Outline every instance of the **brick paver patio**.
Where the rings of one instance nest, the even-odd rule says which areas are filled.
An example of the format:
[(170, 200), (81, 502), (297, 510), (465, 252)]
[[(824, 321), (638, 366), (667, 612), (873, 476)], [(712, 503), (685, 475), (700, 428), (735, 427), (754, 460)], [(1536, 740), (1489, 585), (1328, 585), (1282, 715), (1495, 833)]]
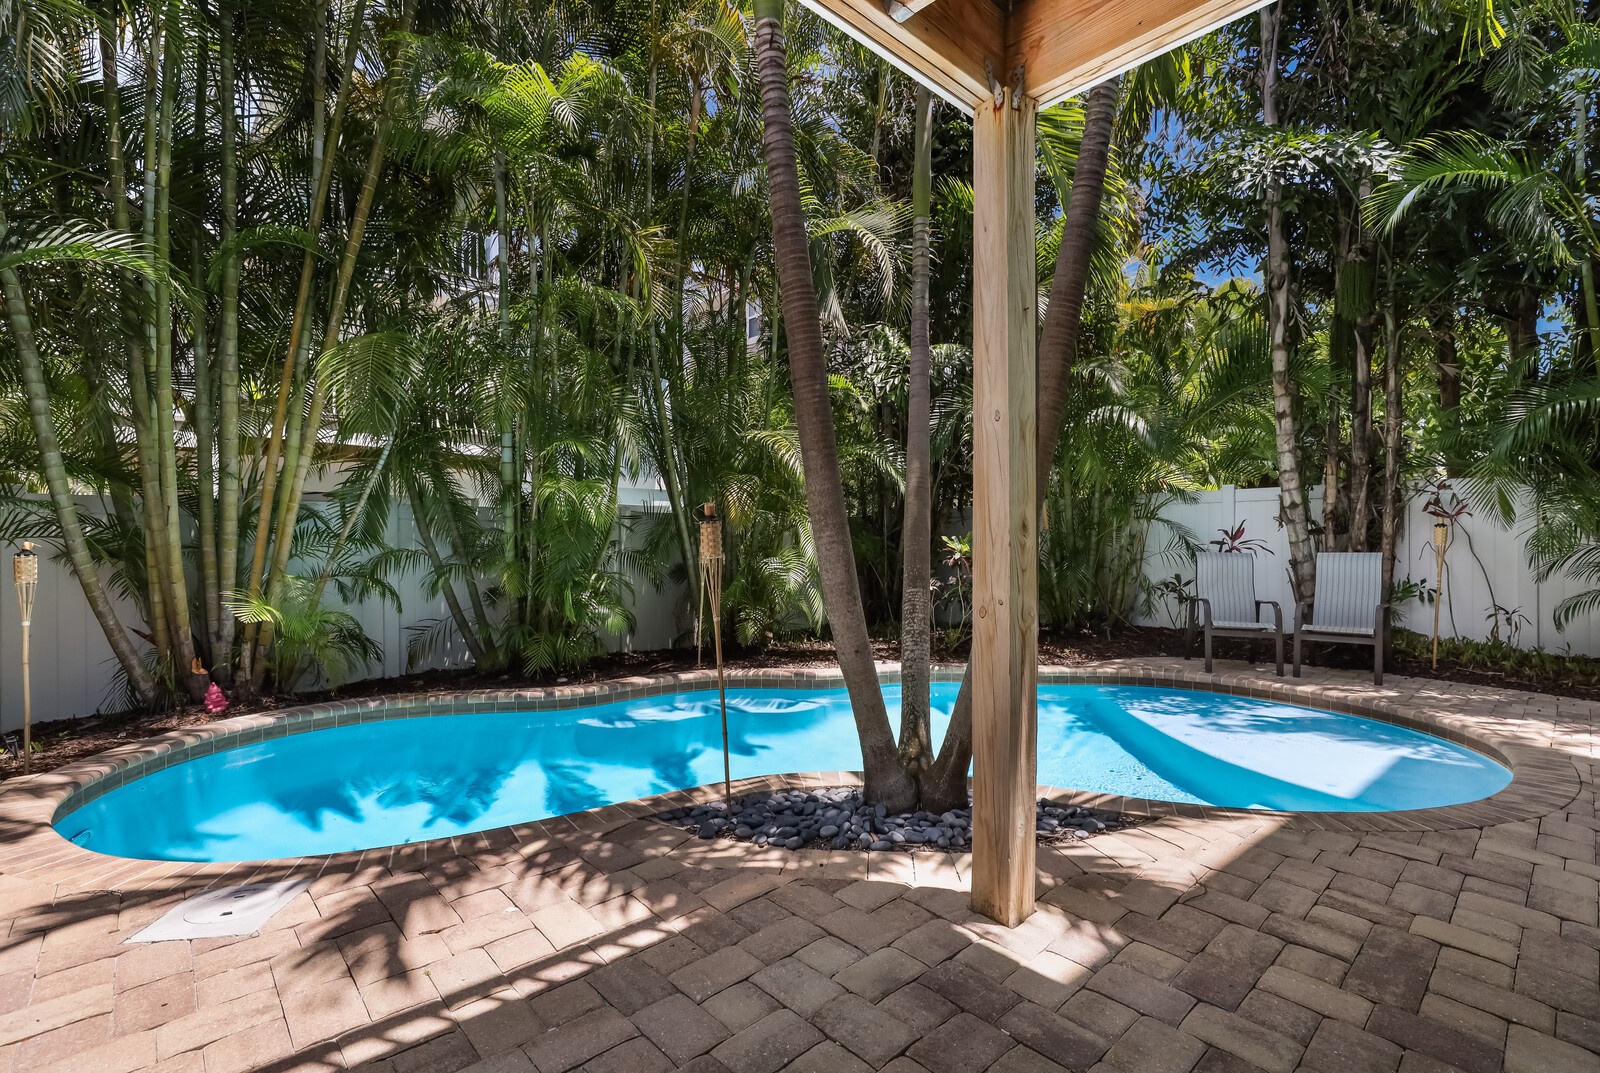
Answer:
[[(1600, 978), (1594, 777), (1600, 704), (1394, 677), (1380, 690), (1356, 674), (1316, 671), (1287, 684), (1244, 667), (1205, 677), (1180, 661), (1113, 664), (1112, 671), (1270, 690), (1314, 703), (1379, 704), (1483, 741), (1514, 762), (1513, 788), (1468, 813), (1301, 818), (1195, 809), (1064, 848), (1040, 848), (1040, 910), (1019, 929), (1003, 930), (966, 911), (964, 855), (789, 852), (698, 840), (644, 818), (661, 799), (428, 845), (263, 866), (186, 866), (108, 861), (76, 849), (39, 824), (71, 790), (72, 772), (9, 784), (0, 802), (0, 1073), (361, 1069), (385, 1073), (646, 1073), (971, 1072), (1222, 1073), (1600, 1072)], [(314, 884), (255, 937), (125, 946), (123, 940), (200, 886), (288, 875), (315, 875)]]

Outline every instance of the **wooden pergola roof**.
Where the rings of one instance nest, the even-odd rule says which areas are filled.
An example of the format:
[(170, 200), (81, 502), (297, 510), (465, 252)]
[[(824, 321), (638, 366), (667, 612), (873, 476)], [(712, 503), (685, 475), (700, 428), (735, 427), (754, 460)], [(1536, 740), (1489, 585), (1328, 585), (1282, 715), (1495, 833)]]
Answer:
[(1021, 67), (1023, 93), (1045, 108), (1205, 33), (1245, 13), (1266, 5), (1262, 0), (801, 0), (805, 5), (968, 114), (991, 90), (991, 78), (1010, 86)]
[(1265, 0), (802, 0), (807, 6), (973, 117), (974, 590), (970, 685), (973, 727), (973, 909), (1007, 925), (1019, 924), (1035, 909), (1036, 684), (1037, 680), (1036, 353), (1037, 342), (1034, 189), (1037, 111), (1261, 6)]

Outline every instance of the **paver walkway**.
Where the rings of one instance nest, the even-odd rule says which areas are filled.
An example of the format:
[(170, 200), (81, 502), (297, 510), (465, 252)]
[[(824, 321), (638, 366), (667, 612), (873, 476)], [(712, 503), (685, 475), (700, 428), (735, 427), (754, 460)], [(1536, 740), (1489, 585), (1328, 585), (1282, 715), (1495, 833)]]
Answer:
[(0, 850), (0, 1073), (361, 1069), (375, 1073), (648, 1073), (677, 1069), (708, 1073), (977, 1073), (1189, 1073), (1369, 1073), (1600, 1071), (1600, 979), (1594, 774), (1598, 704), (1399, 678), (1377, 691), (1352, 674), (1308, 671), (1307, 685), (1374, 695), (1494, 724), (1499, 732), (1564, 753), (1582, 778), (1577, 797), (1543, 817), (1473, 829), (1377, 833), (1290, 829), (1279, 816), (1170, 817), (1063, 849), (1040, 849), (1040, 911), (1017, 930), (1000, 929), (966, 911), (964, 856), (788, 852), (698, 841), (621, 807), (456, 841), (450, 853), (384, 852), (295, 865), (319, 872), (315, 884), (256, 937), (124, 947), (122, 941), (196, 887), (144, 874), (135, 889), (90, 890), (17, 877)]

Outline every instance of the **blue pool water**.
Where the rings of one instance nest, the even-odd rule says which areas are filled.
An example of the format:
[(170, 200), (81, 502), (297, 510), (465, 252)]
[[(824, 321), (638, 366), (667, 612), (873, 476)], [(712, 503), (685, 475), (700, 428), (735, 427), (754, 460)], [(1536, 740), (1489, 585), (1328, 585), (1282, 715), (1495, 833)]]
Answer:
[[(58, 832), (86, 848), (117, 856), (160, 860), (221, 861), (298, 857), (400, 844), (495, 828), (722, 780), (721, 735), (715, 691), (646, 698), (564, 711), (472, 714), (399, 719), (312, 732), (228, 750), (159, 771), (110, 792), (56, 822)], [(1041, 784), (1168, 801), (1291, 811), (1378, 811), (1432, 807), (1481, 799), (1508, 784), (1511, 772), (1477, 752), (1395, 725), (1287, 705), (1202, 692), (1090, 685), (1047, 685), (1039, 688), (1038, 780)], [(859, 746), (845, 690), (730, 690), (729, 723), (734, 778), (784, 772), (860, 769)], [(933, 686), (935, 739), (942, 738), (957, 688), (951, 683)], [(892, 719), (898, 726), (899, 688), (885, 687)]]

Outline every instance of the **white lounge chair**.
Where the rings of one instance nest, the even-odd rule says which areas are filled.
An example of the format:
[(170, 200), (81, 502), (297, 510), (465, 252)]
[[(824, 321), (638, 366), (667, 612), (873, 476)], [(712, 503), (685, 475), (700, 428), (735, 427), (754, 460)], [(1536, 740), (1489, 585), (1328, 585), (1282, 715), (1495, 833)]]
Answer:
[(1303, 642), (1368, 645), (1373, 648), (1374, 683), (1382, 685), (1388, 605), (1382, 595), (1382, 554), (1363, 553), (1321, 553), (1317, 555), (1315, 597), (1309, 618), (1305, 601), (1298, 604), (1294, 632), (1294, 676), (1300, 676)]
[[(1241, 553), (1197, 552), (1196, 557), (1195, 599), (1191, 600), (1185, 639), (1184, 658), (1189, 659), (1196, 630), (1203, 629), (1205, 670), (1209, 673), (1213, 670), (1213, 636), (1261, 639), (1272, 637), (1276, 642), (1276, 663), (1278, 677), (1284, 674), (1284, 638), (1282, 609), (1276, 601), (1256, 599), (1254, 576), (1254, 555)], [(1259, 621), (1262, 606), (1271, 606), (1274, 621), (1270, 624)]]

